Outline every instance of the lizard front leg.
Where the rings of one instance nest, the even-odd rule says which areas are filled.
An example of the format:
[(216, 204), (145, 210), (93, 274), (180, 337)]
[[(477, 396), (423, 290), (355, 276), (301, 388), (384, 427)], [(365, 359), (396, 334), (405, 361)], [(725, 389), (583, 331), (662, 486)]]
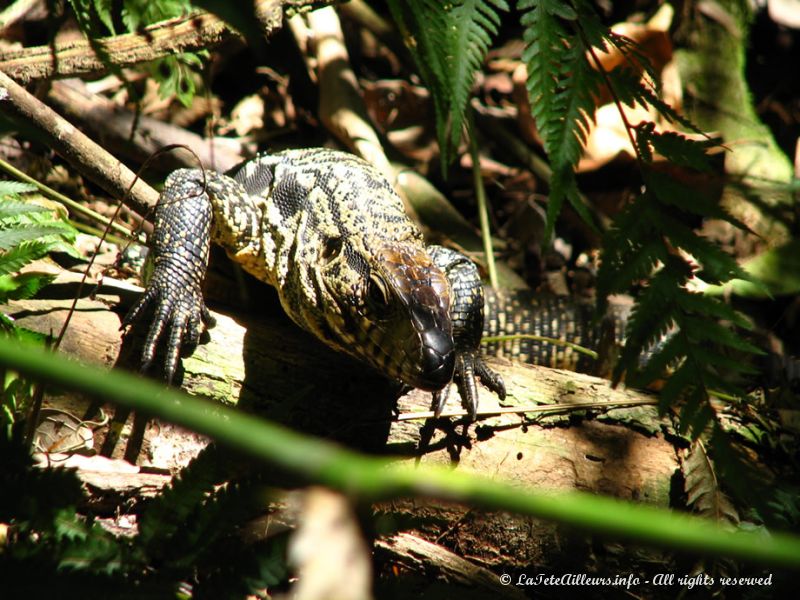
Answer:
[[(506, 397), (506, 389), (501, 376), (489, 368), (480, 356), (480, 345), (482, 336), (484, 316), (484, 300), (482, 283), (476, 265), (461, 253), (439, 246), (429, 246), (428, 251), (436, 265), (445, 272), (451, 288), (451, 305), (450, 310), (456, 354), (454, 381), (472, 421), (477, 418), (478, 396), (476, 377), (502, 400)], [(438, 418), (448, 398), (449, 385), (433, 394), (433, 410)]]
[[(173, 379), (182, 347), (194, 347), (198, 342), (205, 326), (213, 326), (213, 320), (203, 300), (202, 285), (206, 272), (213, 225), (215, 239), (220, 238), (223, 246), (237, 247), (244, 256), (250, 252), (249, 246), (238, 242), (224, 243), (234, 238), (247, 228), (256, 227), (259, 220), (259, 209), (248, 197), (242, 186), (229, 177), (210, 171), (183, 169), (173, 172), (167, 179), (155, 211), (150, 257), (152, 273), (145, 292), (123, 320), (122, 329), (131, 324), (150, 306), (154, 306), (154, 317), (149, 327), (142, 354), (142, 370), (147, 369), (152, 362), (159, 341), (166, 331), (167, 337), (165, 376), (169, 383)], [(229, 214), (231, 203), (219, 198), (230, 198), (233, 193), (243, 200), (236, 204), (236, 214)]]

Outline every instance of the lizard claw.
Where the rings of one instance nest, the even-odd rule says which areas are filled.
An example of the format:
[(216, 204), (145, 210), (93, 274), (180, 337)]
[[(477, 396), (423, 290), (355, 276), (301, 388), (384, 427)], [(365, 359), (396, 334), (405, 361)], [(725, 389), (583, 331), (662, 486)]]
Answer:
[(180, 169), (169, 176), (156, 208), (155, 221), (156, 225), (152, 238), (152, 247), (148, 259), (154, 267), (145, 292), (123, 320), (121, 328), (126, 328), (141, 317), (145, 310), (153, 307), (153, 319), (150, 323), (142, 352), (140, 371), (146, 371), (153, 362), (158, 344), (165, 333), (167, 338), (164, 371), (168, 384), (174, 378), (182, 348), (196, 347), (206, 326), (212, 326), (214, 321), (204, 303), (201, 288), (207, 264), (212, 214), (208, 195), (203, 188), (202, 173)]
[(449, 397), (450, 389), (450, 383), (441, 390), (433, 392), (432, 409), (434, 413), (434, 418), (439, 418)]
[(165, 378), (169, 384), (174, 376), (182, 348), (190, 348), (197, 345), (206, 326), (212, 326), (214, 321), (203, 302), (202, 294), (198, 286), (185, 286), (156, 272), (149, 286), (144, 294), (123, 320), (122, 328), (129, 326), (138, 319), (150, 305), (155, 305), (154, 316), (149, 328), (142, 352), (141, 371), (147, 370), (153, 361), (159, 341), (166, 331), (167, 335), (166, 357), (164, 367)]
[[(471, 421), (475, 421), (477, 417), (479, 398), (476, 377), (480, 379), (481, 383), (499, 397), (502, 402), (506, 396), (506, 390), (502, 377), (497, 373), (489, 368), (477, 352), (461, 352), (456, 359), (454, 381), (461, 397), (464, 407), (468, 412)], [(441, 390), (433, 393), (433, 409), (435, 418), (440, 416), (449, 396), (450, 385)]]
[[(474, 263), (461, 253), (438, 246), (432, 246), (428, 249), (436, 265), (444, 270), (451, 286), (452, 302), (450, 310), (457, 355), (455, 368), (454, 381), (471, 420), (476, 420), (478, 407), (478, 392), (476, 377), (503, 401), (506, 396), (506, 390), (501, 376), (489, 368), (480, 356), (479, 352), (484, 318), (483, 312), (484, 306), (483, 288), (477, 268)], [(440, 415), (449, 395), (449, 386), (433, 394), (433, 410), (436, 417)]]

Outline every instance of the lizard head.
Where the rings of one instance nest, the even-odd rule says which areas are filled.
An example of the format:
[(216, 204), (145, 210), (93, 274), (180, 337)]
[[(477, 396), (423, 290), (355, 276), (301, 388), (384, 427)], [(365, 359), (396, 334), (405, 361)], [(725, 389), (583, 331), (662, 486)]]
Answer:
[(388, 376), (396, 378), (409, 385), (428, 390), (439, 390), (450, 382), (454, 371), (455, 353), (450, 316), (450, 290), (447, 278), (418, 243), (387, 242), (367, 252), (361, 252), (342, 235), (328, 238), (320, 250), (318, 268), (315, 272), (315, 288), (322, 292), (324, 323), (318, 321), (315, 333), (330, 345), (366, 362)]

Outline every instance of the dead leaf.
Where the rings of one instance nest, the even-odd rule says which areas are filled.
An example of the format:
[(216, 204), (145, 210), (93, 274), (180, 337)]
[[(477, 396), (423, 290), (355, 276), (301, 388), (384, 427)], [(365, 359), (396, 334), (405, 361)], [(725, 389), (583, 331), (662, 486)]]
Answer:
[(290, 595), (297, 600), (367, 600), (371, 598), (372, 576), (371, 555), (362, 535), (351, 506), (344, 496), (323, 488), (311, 488), (305, 495), (299, 519), (299, 526), (289, 543), (289, 562), (296, 568), (298, 579)]

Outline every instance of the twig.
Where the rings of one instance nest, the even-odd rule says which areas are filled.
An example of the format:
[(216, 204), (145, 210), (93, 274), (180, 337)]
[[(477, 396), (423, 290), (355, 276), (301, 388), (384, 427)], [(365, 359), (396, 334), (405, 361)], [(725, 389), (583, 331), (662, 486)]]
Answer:
[[(548, 163), (529, 148), (524, 141), (499, 119), (491, 117), (481, 106), (479, 102), (473, 102), (472, 105), (478, 126), (486, 136), (496, 140), (500, 147), (511, 154), (522, 165), (543, 181), (549, 186), (552, 175), (552, 170)], [(583, 205), (593, 215), (595, 222), (601, 230), (606, 229), (608, 222), (608, 218), (604, 216), (584, 194), (578, 191), (577, 195)]]
[(130, 186), (136, 181), (132, 188), (127, 203), (132, 209), (141, 215), (146, 215), (150, 208), (156, 205), (158, 193), (142, 180), (136, 180), (135, 174), (122, 164), (113, 156), (28, 92), (4, 73), (0, 71), (0, 111), (26, 128), (33, 128), (43, 141), (63, 157), (77, 170), (83, 175), (99, 185), (115, 198), (123, 197)]
[(509, 335), (485, 336), (481, 339), (481, 343), (484, 344), (514, 340), (528, 340), (544, 342), (561, 346), (568, 347), (595, 360), (598, 360), (598, 353), (592, 350), (575, 343), (552, 337), (529, 334), (511, 334)]
[(378, 14), (365, 0), (351, 0), (338, 6), (338, 10), (343, 17), (352, 20), (369, 31), (405, 64), (413, 66), (413, 59), (391, 23)]
[(332, 6), (310, 12), (307, 16), (307, 21), (312, 33), (315, 44), (320, 92), (320, 118), (326, 126), (339, 140), (376, 167), (387, 177), (392, 177), (392, 168), (386, 156), (381, 143), (370, 121), (359, 90), (357, 79), (351, 67), (338, 16)]
[[(515, 414), (571, 411), (593, 409), (603, 409), (608, 410), (622, 407), (658, 405), (658, 399), (635, 399), (631, 400), (620, 400), (608, 402), (560, 403), (525, 406), (509, 406), (477, 411), (478, 417), (484, 418), (504, 414)], [(416, 420), (427, 420), (435, 417), (435, 413), (431, 411), (415, 411), (399, 414), (394, 420), (398, 422)], [(468, 416), (469, 412), (462, 410), (453, 410), (440, 413), (439, 418), (459, 417)]]
[[(386, 155), (380, 140), (368, 116), (355, 74), (350, 66), (350, 62), (339, 20), (335, 10), (330, 6), (310, 12), (306, 17), (315, 45), (320, 96), (319, 116), (327, 128), (346, 146), (377, 168), (392, 182), (396, 184), (394, 171)], [(403, 200), (406, 213), (419, 223), (414, 209), (400, 185), (395, 185)]]
[(41, 0), (16, 0), (0, 12), (0, 33), (4, 33), (8, 29), (16, 23), (26, 17), (27, 14), (34, 10)]
[[(232, 145), (224, 145), (214, 138), (206, 139), (183, 128), (143, 115), (136, 117), (133, 111), (117, 105), (104, 97), (90, 92), (81, 80), (54, 81), (47, 100), (75, 124), (102, 141), (110, 152), (141, 162), (166, 145), (175, 144), (189, 147), (199, 157), (202, 165), (222, 172), (229, 169), (243, 160), (241, 143), (237, 149)], [(157, 165), (169, 170), (181, 167), (198, 167), (196, 158), (184, 152), (173, 152)], [(134, 131), (134, 121), (138, 121)]]

